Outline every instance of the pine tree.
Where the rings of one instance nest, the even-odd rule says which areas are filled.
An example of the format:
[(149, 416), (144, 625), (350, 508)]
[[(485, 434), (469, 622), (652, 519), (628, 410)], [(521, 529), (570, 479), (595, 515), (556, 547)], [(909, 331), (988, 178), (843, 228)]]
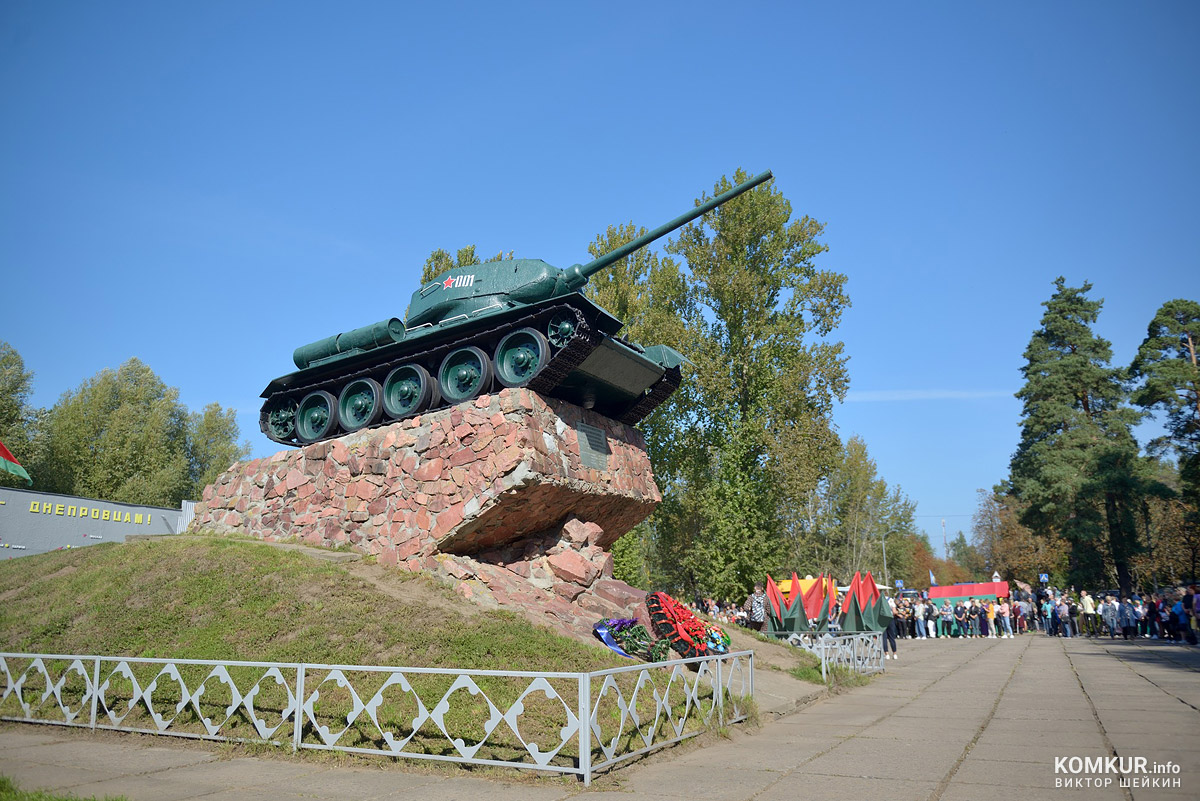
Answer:
[(1028, 505), (1020, 521), (1040, 534), (1064, 536), (1071, 545), (1071, 579), (1079, 585), (1100, 582), (1110, 564), (1124, 594), (1131, 589), (1130, 561), (1138, 549), (1135, 512), (1146, 487), (1132, 428), (1142, 415), (1128, 406), (1123, 372), (1111, 366), (1111, 344), (1091, 331), (1104, 302), (1087, 298), (1091, 283), (1069, 288), (1059, 276), (1041, 321), (1025, 352), (1024, 385), (1017, 395), (1023, 402), (1021, 440), (1011, 463), (1011, 484), (1017, 499)]
[(1178, 495), (1182, 508), (1180, 518), (1180, 536), (1192, 553), (1191, 577), (1195, 578), (1196, 551), (1195, 543), (1200, 542), (1200, 354), (1200, 303), (1183, 299), (1174, 299), (1162, 305), (1149, 325), (1147, 335), (1140, 347), (1131, 368), (1131, 375), (1141, 382), (1133, 397), (1135, 403), (1149, 410), (1158, 409), (1166, 412), (1166, 436), (1151, 444), (1152, 450), (1160, 451), (1170, 446), (1178, 457), (1179, 469)]
[(1131, 368), (1131, 375), (1142, 382), (1133, 397), (1134, 402), (1146, 408), (1160, 408), (1167, 413), (1166, 425), (1169, 442), (1183, 459), (1200, 455), (1200, 344), (1200, 302), (1177, 299), (1164, 303), (1148, 326), (1147, 336), (1140, 347)]

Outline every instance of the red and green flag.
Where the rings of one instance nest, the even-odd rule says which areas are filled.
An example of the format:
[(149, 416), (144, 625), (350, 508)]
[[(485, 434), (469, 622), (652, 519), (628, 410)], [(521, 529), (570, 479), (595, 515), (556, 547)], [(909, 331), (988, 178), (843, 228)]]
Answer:
[(20, 464), (8, 449), (0, 441), (0, 471), (10, 473), (23, 479), (28, 485), (32, 486), (32, 480), (27, 472)]

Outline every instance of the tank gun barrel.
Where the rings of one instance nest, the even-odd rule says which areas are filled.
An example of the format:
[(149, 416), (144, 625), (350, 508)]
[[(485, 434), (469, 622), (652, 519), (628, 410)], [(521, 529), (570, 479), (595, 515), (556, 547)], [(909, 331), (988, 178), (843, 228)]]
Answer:
[(696, 207), (666, 223), (586, 264), (566, 269), (567, 281), (571, 289), (575, 289), (584, 284), (594, 274), (658, 239), (766, 181), (773, 177), (772, 171), (767, 170)]

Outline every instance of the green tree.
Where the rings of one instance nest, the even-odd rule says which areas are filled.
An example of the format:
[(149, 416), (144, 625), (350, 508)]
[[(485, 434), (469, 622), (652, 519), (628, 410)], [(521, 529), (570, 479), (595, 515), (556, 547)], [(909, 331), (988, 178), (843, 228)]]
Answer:
[[(697, 590), (732, 598), (744, 593), (755, 579), (783, 565), (787, 551), (786, 523), (839, 457), (841, 446), (832, 424), (833, 401), (844, 397), (848, 382), (841, 343), (829, 339), (848, 301), (844, 293), (845, 276), (816, 268), (815, 259), (828, 248), (818, 240), (824, 226), (806, 217), (793, 221), (791, 205), (779, 192), (764, 184), (682, 228), (663, 257), (645, 248), (592, 277), (584, 293), (624, 321), (623, 337), (646, 344), (669, 344), (690, 358), (682, 386), (641, 425), (665, 500), (648, 522), (615, 546), (618, 573), (624, 578), (688, 593)], [(595, 258), (641, 235), (646, 229), (627, 223), (606, 228), (588, 248)], [(426, 266), (425, 280), (474, 257), (435, 252)], [(750, 176), (739, 170), (731, 181), (722, 177), (712, 193), (724, 192)], [(686, 266), (669, 256), (682, 256)]]
[(249, 446), (236, 447), (237, 429), (232, 410), (226, 412), (214, 403), (198, 415), (189, 415), (185, 406), (178, 401), (178, 390), (167, 386), (146, 364), (132, 358), (115, 370), (105, 369), (75, 390), (65, 393), (45, 417), (45, 453), (39, 464), (34, 487), (49, 491), (115, 501), (175, 507), (184, 499), (199, 497), (203, 481), (228, 464), (226, 457), (246, 455)]
[[(645, 345), (667, 344), (686, 355), (696, 349), (699, 312), (679, 263), (669, 257), (663, 258), (648, 248), (643, 248), (592, 276), (583, 291), (586, 296), (624, 322), (621, 337)], [(647, 446), (659, 481), (669, 493), (686, 463), (707, 462), (702, 440), (693, 436), (697, 417), (692, 412), (699, 402), (695, 392), (691, 366), (685, 363), (683, 367), (684, 378), (679, 389), (637, 426), (646, 436)], [(598, 258), (645, 234), (648, 230), (629, 223), (610, 227), (588, 246), (590, 256)]]
[(423, 265), (421, 280), (422, 286), (437, 276), (449, 270), (455, 270), (484, 263), (510, 259), (514, 256), (512, 250), (506, 254), (502, 252), (489, 259), (481, 260), (476, 253), (476, 246), (472, 244), (459, 249), (453, 257), (446, 251), (440, 248), (433, 250)]
[[(1172, 446), (1179, 461), (1178, 495), (1182, 504), (1179, 522), (1181, 540), (1189, 544), (1200, 540), (1200, 362), (1197, 357), (1200, 346), (1200, 303), (1182, 299), (1167, 301), (1156, 313), (1131, 367), (1131, 375), (1141, 383), (1132, 398), (1135, 403), (1149, 410), (1166, 411), (1166, 436), (1150, 444), (1152, 452), (1161, 450), (1167, 445)], [(1193, 561), (1192, 578), (1196, 574)]]
[[(786, 434), (791, 427), (809, 439), (828, 428), (834, 399), (843, 399), (849, 383), (842, 343), (826, 341), (850, 301), (844, 292), (845, 275), (817, 268), (815, 258), (829, 249), (819, 241), (824, 225), (805, 216), (793, 222), (791, 204), (767, 182), (684, 227), (666, 250), (684, 257), (691, 273), (690, 284), (702, 313), (696, 354), (698, 388), (711, 422), (707, 427), (710, 441), (717, 444), (737, 421), (770, 434)], [(739, 169), (732, 180), (723, 178), (714, 186), (714, 196), (751, 177)], [(696, 201), (698, 205), (708, 199), (707, 194)], [(830, 464), (836, 449), (828, 454)]]
[(1144, 548), (1135, 561), (1135, 573), (1141, 586), (1176, 585), (1194, 580), (1200, 573), (1200, 526), (1196, 526), (1195, 507), (1188, 502), (1187, 495), (1182, 489), (1183, 478), (1178, 464), (1165, 458), (1149, 460), (1149, 468), (1165, 491), (1151, 494), (1145, 499), (1139, 515)]
[[(915, 506), (899, 488), (889, 488), (886, 481), (878, 475), (876, 462), (869, 456), (865, 442), (860, 437), (852, 437), (840, 451), (833, 467), (817, 486), (808, 492), (803, 506), (784, 520), (789, 536), (788, 567), (804, 574), (831, 574), (846, 582), (854, 572), (870, 570), (879, 580), (899, 578), (909, 581), (915, 572), (914, 556), (916, 551)], [(886, 541), (887, 569), (883, 566)]]
[(1131, 376), (1142, 383), (1133, 395), (1133, 402), (1147, 409), (1161, 409), (1167, 413), (1166, 427), (1169, 440), (1183, 459), (1200, 454), (1200, 364), (1197, 359), (1200, 348), (1200, 303), (1176, 298), (1164, 304), (1157, 312), (1131, 366)]
[[(28, 400), (32, 390), (33, 373), (26, 370), (24, 362), (18, 351), (6, 342), (0, 340), (0, 442), (4, 443), (23, 466), (31, 467), (36, 458), (33, 451), (36, 441), (36, 411), (29, 406)], [(0, 486), (25, 486), (24, 480), (0, 470)]]
[(1020, 521), (1042, 535), (1063, 535), (1071, 544), (1071, 581), (1085, 586), (1104, 581), (1110, 565), (1123, 593), (1131, 591), (1130, 561), (1140, 548), (1134, 515), (1147, 488), (1131, 427), (1143, 416), (1128, 406), (1123, 372), (1111, 366), (1111, 344), (1091, 331), (1103, 303), (1086, 297), (1092, 286), (1068, 287), (1060, 276), (1037, 329), (1025, 352), (1026, 365), (1021, 369), (1026, 383), (1016, 395), (1024, 402), (1020, 442), (1011, 463), (1011, 485), (1016, 498), (1027, 505)]
[[(689, 330), (684, 351), (695, 365), (682, 422), (673, 432), (686, 440), (687, 461), (678, 465), (679, 503), (688, 510), (666, 534), (678, 540), (661, 549), (663, 555), (743, 549), (751, 562), (732, 570), (747, 590), (754, 577), (782, 566), (771, 562), (786, 553), (785, 522), (837, 459), (840, 444), (832, 425), (832, 403), (844, 397), (848, 382), (841, 342), (828, 340), (849, 300), (844, 293), (845, 275), (817, 268), (816, 258), (828, 249), (819, 239), (824, 225), (805, 216), (793, 221), (791, 204), (768, 183), (749, 191), (684, 227), (665, 250), (686, 260), (688, 274), (683, 284), (690, 298), (681, 304)], [(752, 504), (755, 512), (746, 525), (718, 518)], [(739, 169), (731, 180), (723, 178), (713, 187), (714, 196), (751, 177)], [(677, 562), (693, 572), (700, 564), (694, 557)]]
[(947, 544), (949, 558), (964, 569), (969, 575), (971, 581), (982, 581), (991, 576), (987, 571), (987, 559), (979, 546), (968, 541), (963, 532), (959, 531)]
[(779, 535), (774, 509), (763, 501), (762, 493), (769, 482), (765, 465), (749, 455), (758, 447), (758, 432), (735, 429), (712, 464), (713, 474), (699, 493), (703, 535), (695, 537), (684, 562), (695, 585), (706, 594), (724, 598), (737, 598), (769, 571), (778, 571), (783, 567), (784, 541)]
[(613, 574), (615, 578), (632, 586), (649, 591), (654, 587), (651, 567), (655, 561), (652, 552), (653, 537), (651, 521), (644, 521), (620, 538), (612, 545), (611, 551), (613, 555)]
[(904, 579), (908, 587), (927, 586), (928, 575), (924, 568), (929, 559), (923, 559), (922, 552), (930, 559), (933, 552), (926, 535), (916, 530), (915, 521), (916, 504), (906, 497), (899, 487), (890, 488), (884, 512), (882, 538), (886, 540), (887, 550), (885, 561), (883, 557), (881, 541), (878, 555), (872, 550), (861, 567), (880, 579), (890, 581), (893, 585), (896, 578)]
[(979, 506), (972, 520), (972, 543), (968, 543), (961, 532), (949, 546), (957, 562), (970, 569), (972, 581), (988, 581), (993, 571), (999, 572), (1005, 580), (1020, 580), (1035, 585), (1040, 573), (1063, 574), (1066, 567), (1067, 544), (1052, 533), (1038, 535), (1020, 522), (1023, 505), (1015, 498), (996, 491), (990, 492), (979, 490)]
[(212, 483), (220, 474), (235, 462), (249, 455), (252, 449), (248, 440), (238, 444), (239, 428), (236, 421), (236, 409), (223, 409), (218, 403), (209, 403), (200, 413), (190, 413), (188, 423), (187, 447), (188, 475), (191, 486), (190, 497), (199, 498), (205, 486)]

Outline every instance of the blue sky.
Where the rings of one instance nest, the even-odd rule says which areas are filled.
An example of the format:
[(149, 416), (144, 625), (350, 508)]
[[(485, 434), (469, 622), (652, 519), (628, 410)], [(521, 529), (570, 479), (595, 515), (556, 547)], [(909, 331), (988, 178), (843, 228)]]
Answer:
[(977, 491), (1003, 479), (1018, 435), (1021, 356), (1059, 274), (1106, 302), (1096, 331), (1113, 342), (1116, 362), (1129, 362), (1155, 310), (1168, 298), (1200, 296), (1196, 237), (1200, 182), (1200, 6), (1194, 3), (546, 3), (528, 4), (8, 2), (0, 6), (0, 291), (4, 311), (0, 331), (35, 373), (34, 404), (47, 406), (92, 374), (136, 356), (149, 364), (194, 410), (214, 401), (235, 409), (257, 455), (276, 450), (257, 430), (258, 395), (269, 380), (290, 371), (295, 346), (403, 312), (429, 251), (475, 243), (483, 254), (507, 250), (565, 267), (588, 259), (586, 246), (605, 226), (625, 221), (651, 226), (677, 215), (722, 175), (770, 168), (796, 212), (826, 222), (824, 266), (847, 274), (852, 305), (837, 332), (850, 355), (851, 393), (835, 416), (842, 436), (862, 435), (884, 478), (918, 502), (919, 521), (939, 546), (943, 516), (950, 534), (969, 527)]

